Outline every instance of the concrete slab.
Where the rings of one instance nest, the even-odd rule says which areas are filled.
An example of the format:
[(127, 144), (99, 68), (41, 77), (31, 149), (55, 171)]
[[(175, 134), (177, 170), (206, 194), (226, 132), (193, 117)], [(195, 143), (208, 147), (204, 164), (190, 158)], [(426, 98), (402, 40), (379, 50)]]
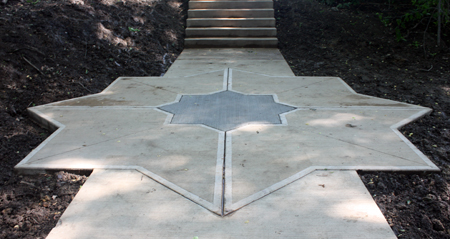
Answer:
[[(228, 27), (223, 28), (208, 27), (206, 28), (186, 28), (186, 37), (193, 37), (191, 38), (200, 37), (276, 37), (276, 28), (262, 28), (264, 27), (253, 28)], [(189, 39), (185, 39), (185, 43), (189, 41)]]
[[(222, 165), (223, 149), (223, 134), (202, 127), (173, 125), (163, 125), (168, 115), (151, 108), (121, 108), (59, 107), (43, 106), (37, 107), (33, 110), (42, 117), (46, 117), (59, 125), (59, 129), (49, 138), (22, 161), (15, 169), (90, 169), (99, 168), (136, 169), (148, 174), (163, 184), (182, 194), (190, 192), (192, 197), (198, 196), (201, 204), (205, 201), (210, 202), (205, 206), (213, 211), (213, 205), (219, 207), (221, 194), (215, 196), (215, 190), (222, 191), (221, 182), (219, 178), (220, 187), (216, 189), (216, 171), (217, 159)], [(171, 184), (175, 183), (177, 187)]]
[(245, 17), (252, 18), (263, 18), (274, 17), (274, 9), (189, 9), (188, 12), (188, 17), (191, 18), (241, 18)]
[(212, 71), (221, 71), (227, 68), (234, 68), (232, 69), (254, 72), (274, 76), (295, 76), (281, 54), (278, 49), (272, 48), (223, 48), (221, 49), (185, 49), (171, 67), (164, 77), (180, 77), (194, 75)]
[[(144, 78), (122, 78), (100, 94), (29, 109), (39, 123), (57, 131), (17, 166), (17, 170), (46, 169), (82, 169), (105, 168), (146, 170), (152, 178), (216, 213), (228, 214), (318, 169), (375, 170), (439, 170), (436, 166), (432, 163), (399, 132), (398, 128), (428, 113), (431, 109), (357, 94), (340, 79), (331, 77), (276, 77), (232, 69), (218, 71), (186, 77)], [(138, 88), (143, 95), (142, 100), (131, 93)], [(194, 81), (198, 79), (199, 84), (187, 84), (182, 80)], [(183, 92), (204, 92), (199, 95), (190, 95)], [(221, 87), (221, 92), (210, 92)], [(237, 93), (236, 89), (246, 94)]]
[(267, 1), (268, 0), (262, 1), (259, 0), (255, 1), (190, 1), (189, 4), (189, 9), (273, 9), (273, 2), (269, 0)]
[[(396, 130), (394, 125), (419, 112), (415, 110), (404, 110), (400, 111), (384, 109), (366, 110), (340, 109), (336, 110), (299, 110), (286, 115), (288, 126), (248, 126), (237, 129), (227, 134), (227, 139), (230, 143), (226, 146), (227, 150), (231, 150), (232, 172), (232, 197), (233, 203), (244, 204), (241, 200), (249, 202), (257, 198), (257, 193), (261, 196), (273, 190), (271, 186), (283, 181), (287, 183), (299, 178), (306, 173), (318, 169), (378, 170), (417, 170), (436, 170), (437, 168)], [(236, 210), (235, 206), (228, 205), (230, 210)], [(278, 186), (282, 186), (282, 182)]]
[(399, 102), (360, 94), (358, 94), (341, 79), (337, 77), (275, 77), (259, 72), (243, 71), (239, 69), (233, 69), (229, 74), (232, 76), (232, 87), (229, 89), (248, 94), (276, 94), (279, 101), (285, 103), (299, 107), (309, 107), (311, 108), (330, 107), (359, 106), (364, 107), (370, 106), (383, 107), (402, 107), (409, 108), (426, 109), (426, 108)]
[(253, 201), (317, 169), (380, 170), (439, 170), (436, 166), (404, 137), (398, 130), (402, 126), (430, 112), (428, 108), (357, 94), (340, 79), (333, 77), (276, 77), (230, 69), (229, 75), (228, 89), (250, 94), (267, 94), (272, 91), (277, 97), (278, 102), (297, 107), (298, 111), (286, 113), (286, 126), (281, 127), (271, 126), (250, 126), (242, 127), (227, 133), (227, 182), (228, 200), (224, 210), (232, 211)]
[[(226, 85), (227, 79), (224, 79), (225, 75), (224, 68), (216, 71), (194, 76), (188, 77), (166, 79), (161, 77), (120, 77), (101, 93), (54, 103), (48, 105), (59, 106), (88, 106), (92, 107), (97, 106), (151, 106), (155, 107), (164, 104), (175, 101), (178, 94), (206, 94), (219, 91), (226, 89)], [(187, 82), (196, 82), (188, 85)]]
[(200, 37), (198, 38), (190, 38), (185, 40), (185, 46), (192, 48), (199, 48), (220, 47), (220, 46), (227, 47), (249, 47), (268, 48), (272, 48), (277, 46), (278, 40), (276, 37)]
[[(203, 238), (300, 238), (353, 238), (395, 238), (392, 232), (354, 170), (379, 170), (438, 171), (439, 169), (397, 130), (401, 127), (429, 113), (430, 109), (413, 105), (357, 94), (340, 79), (333, 77), (295, 77), (277, 49), (190, 49), (184, 51), (164, 78), (121, 77), (102, 93), (28, 109), (33, 117), (44, 126), (55, 131), (50, 137), (15, 167), (19, 170), (65, 169), (96, 169), (48, 238), (187, 238), (196, 236)], [(207, 119), (220, 123), (239, 123), (238, 127), (224, 128), (214, 127), (202, 121), (174, 121), (180, 110), (195, 118)], [(171, 111), (169, 106), (183, 103), (183, 97), (193, 96), (201, 102), (190, 102), (192, 107), (206, 107), (192, 114), (186, 105)], [(246, 115), (248, 110), (266, 117), (271, 114), (280, 115), (264, 124)], [(288, 110), (273, 110), (260, 106), (268, 99), (274, 104), (279, 103), (290, 106)], [(247, 98), (264, 97), (261, 101), (249, 103)], [(227, 95), (221, 101), (213, 95)], [(209, 117), (211, 113), (217, 112), (218, 117)], [(226, 110), (220, 110), (220, 105), (225, 105)]]
[(187, 27), (275, 27), (275, 20), (272, 16), (272, 18), (195, 18), (187, 19)]
[(211, 213), (152, 180), (135, 171), (129, 170), (95, 170), (63, 215), (54, 229), (48, 235), (47, 239), (74, 238), (78, 239), (91, 238), (212, 238), (308, 238), (312, 239), (327, 238), (358, 238), (381, 239), (396, 238), (377, 206), (354, 171), (317, 171), (232, 214), (225, 217), (216, 216)]

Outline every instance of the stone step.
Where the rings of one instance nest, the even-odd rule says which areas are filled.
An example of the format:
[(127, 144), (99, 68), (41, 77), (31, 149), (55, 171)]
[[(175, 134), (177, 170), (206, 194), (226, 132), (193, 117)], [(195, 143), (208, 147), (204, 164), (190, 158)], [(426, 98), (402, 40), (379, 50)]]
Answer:
[(270, 48), (276, 48), (278, 42), (276, 37), (237, 37), (233, 38), (217, 37), (210, 37), (206, 38), (185, 38), (185, 47), (191, 48), (220, 47), (220, 48), (227, 47), (247, 47)]
[(271, 1), (190, 1), (189, 4), (189, 9), (273, 9), (273, 2)]
[(206, 47), (277, 47), (277, 43), (273, 4), (273, 0), (221, 0), (217, 1), (211, 0), (190, 0), (189, 7), (186, 32), (185, 47), (197, 48)]
[(230, 27), (226, 27), (216, 28), (211, 27), (207, 28), (186, 28), (186, 37), (190, 38), (201, 37), (276, 37), (277, 32), (275, 28), (246, 28)]
[(187, 18), (187, 27), (244, 27), (275, 27), (275, 18), (245, 18), (241, 19), (227, 18)]
[(199, 9), (188, 10), (188, 17), (191, 18), (270, 18), (274, 17), (274, 9)]

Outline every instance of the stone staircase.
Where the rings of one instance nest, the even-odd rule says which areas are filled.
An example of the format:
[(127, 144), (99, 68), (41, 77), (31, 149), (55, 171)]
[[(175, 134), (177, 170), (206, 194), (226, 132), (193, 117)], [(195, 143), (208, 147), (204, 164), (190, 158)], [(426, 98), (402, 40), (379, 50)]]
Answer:
[(243, 0), (239, 1), (233, 0), (221, 0), (217, 1), (207, 0), (190, 0), (189, 5), (185, 43), (185, 47), (190, 48), (213, 47), (277, 47), (277, 42), (273, 4), (272, 0)]

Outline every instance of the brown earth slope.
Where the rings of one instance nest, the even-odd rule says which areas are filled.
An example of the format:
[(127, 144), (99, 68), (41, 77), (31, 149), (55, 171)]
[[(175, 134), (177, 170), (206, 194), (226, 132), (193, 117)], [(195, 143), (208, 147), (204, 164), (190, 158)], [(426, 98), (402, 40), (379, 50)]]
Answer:
[[(384, 214), (396, 235), (400, 238), (450, 238), (449, 197), (450, 163), (450, 51), (448, 46), (450, 38), (446, 38), (441, 48), (435, 47), (436, 42), (431, 35), (431, 29), (426, 35), (426, 47), (422, 46), (424, 33), (422, 29), (411, 32), (406, 42), (396, 42), (394, 31), (390, 26), (384, 26), (375, 13), (396, 14), (388, 11), (388, 5), (372, 4), (364, 4), (355, 9), (349, 10), (335, 9), (319, 4), (315, 1), (301, 0), (280, 1), (275, 0), (275, 5), (278, 28), (279, 47), (296, 75), (317, 76), (337, 76), (342, 78), (358, 93), (425, 106), (433, 109), (431, 115), (401, 129), (405, 136), (442, 169), (442, 173), (410, 173), (360, 172), (360, 176)], [(450, 34), (447, 26), (445, 34)]]
[(150, 0), (132, 0), (128, 1), (106, 0), (29, 0), (19, 1), (13, 0), (4, 5), (0, 5), (0, 183), (0, 238), (44, 238), (54, 226), (61, 215), (86, 179), (85, 176), (60, 172), (34, 176), (20, 176), (13, 173), (13, 167), (50, 134), (32, 122), (26, 113), (26, 107), (38, 105), (99, 92), (120, 76), (159, 76), (163, 74), (183, 49), (184, 30), (187, 0), (154, 1)]

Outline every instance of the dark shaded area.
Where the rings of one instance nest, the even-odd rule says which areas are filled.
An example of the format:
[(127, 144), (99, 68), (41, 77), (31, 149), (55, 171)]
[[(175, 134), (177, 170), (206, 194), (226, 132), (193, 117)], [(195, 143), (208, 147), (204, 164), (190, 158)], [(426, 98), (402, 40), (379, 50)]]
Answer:
[(34, 106), (100, 92), (119, 76), (161, 76), (183, 50), (184, 29), (186, 17), (187, 0), (148, 1), (144, 0), (117, 1), (107, 0), (67, 0), (63, 1), (51, 0), (11, 0), (4, 4), (0, 3), (0, 173), (0, 238), (44, 238), (54, 226), (85, 180), (85, 176), (65, 172), (51, 173), (32, 176), (22, 176), (14, 173), (13, 167), (51, 134), (32, 122), (25, 111), (27, 107)]
[(401, 16), (401, 12), (394, 12), (392, 7), (387, 11), (387, 5), (363, 3), (360, 7), (351, 10), (335, 9), (309, 0), (292, 0), (288, 1), (275, 1), (275, 6), (280, 50), (297, 76), (339, 76), (359, 93), (433, 108), (432, 114), (400, 129), (402, 133), (429, 158), (442, 169), (442, 173), (360, 172), (360, 176), (384, 214), (396, 235), (400, 238), (450, 238), (449, 201), (450, 192), (449, 188), (450, 172), (449, 156), (450, 150), (450, 55), (448, 37), (441, 48), (436, 47), (435, 37), (426, 33), (426, 53), (422, 46), (423, 30), (418, 27), (409, 35), (407, 42), (396, 42), (394, 29), (381, 23), (376, 13), (388, 13)]

